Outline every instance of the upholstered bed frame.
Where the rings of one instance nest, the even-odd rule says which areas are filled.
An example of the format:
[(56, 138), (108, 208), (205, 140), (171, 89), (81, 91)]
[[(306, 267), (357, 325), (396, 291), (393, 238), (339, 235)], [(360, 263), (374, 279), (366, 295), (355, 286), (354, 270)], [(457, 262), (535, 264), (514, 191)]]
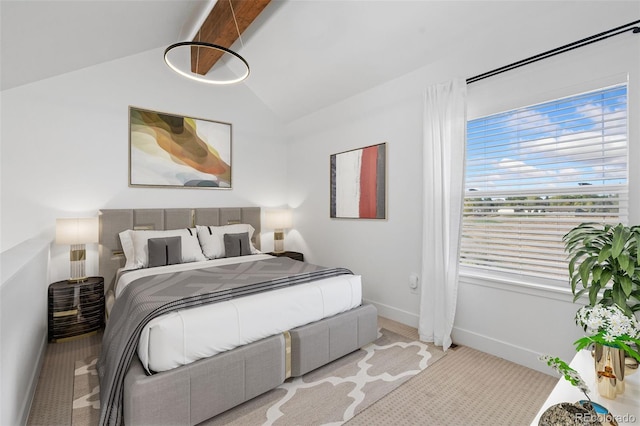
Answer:
[(100, 228), (99, 241), (99, 267), (100, 275), (105, 279), (105, 292), (114, 289), (117, 270), (125, 265), (125, 259), (119, 237), (119, 233), (127, 229), (146, 230), (165, 230), (195, 227), (195, 225), (210, 226), (224, 225), (236, 223), (247, 223), (252, 225), (255, 229), (252, 241), (256, 248), (260, 250), (260, 240), (261, 224), (259, 207), (249, 207), (245, 208), (199, 208), (189, 209), (185, 208), (165, 209), (120, 209), (100, 210), (99, 215), (99, 224)]
[[(124, 420), (126, 425), (197, 424), (278, 386), (288, 378), (302, 375), (364, 346), (377, 338), (377, 312), (374, 306), (365, 304), (351, 310), (202, 360), (168, 371), (148, 376), (136, 356), (125, 378), (124, 397)], [(118, 234), (127, 229), (174, 229), (205, 225), (224, 225), (232, 223), (249, 223), (256, 229), (253, 239), (255, 247), (260, 249), (260, 207), (241, 208), (151, 209), (132, 209), (102, 210), (99, 214), (100, 230), (99, 265), (100, 275), (105, 277), (105, 290), (112, 292), (118, 267), (123, 267), (125, 261)]]

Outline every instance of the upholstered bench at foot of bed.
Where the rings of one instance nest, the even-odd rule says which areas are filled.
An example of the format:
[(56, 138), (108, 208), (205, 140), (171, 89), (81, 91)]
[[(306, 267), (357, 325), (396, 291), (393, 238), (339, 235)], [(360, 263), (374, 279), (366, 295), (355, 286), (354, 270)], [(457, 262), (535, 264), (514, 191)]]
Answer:
[[(126, 376), (124, 386), (124, 425), (194, 425), (219, 414), (278, 386), (286, 380), (286, 344), (284, 336), (280, 334), (171, 370), (150, 376), (146, 375), (140, 362), (136, 356)], [(356, 350), (377, 339), (377, 309), (371, 305), (362, 305), (349, 311), (291, 330), (291, 376), (299, 376)]]
[(297, 377), (335, 360), (356, 350), (377, 339), (377, 309), (372, 305), (363, 305), (359, 307), (326, 319), (299, 327), (290, 331), (291, 339), (291, 375)]
[(283, 335), (276, 335), (217, 355), (211, 358), (203, 359), (179, 368), (150, 376), (146, 375), (137, 356), (125, 379), (124, 418), (126, 425), (174, 425), (197, 424), (274, 388), (283, 383), (285, 379), (285, 340)]

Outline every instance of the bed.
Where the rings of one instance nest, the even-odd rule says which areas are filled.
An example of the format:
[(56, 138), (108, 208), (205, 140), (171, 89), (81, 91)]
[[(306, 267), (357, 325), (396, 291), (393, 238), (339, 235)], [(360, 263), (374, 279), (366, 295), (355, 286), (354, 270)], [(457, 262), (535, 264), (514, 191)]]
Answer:
[[(156, 209), (124, 209), (100, 211), (99, 271), (104, 278), (108, 302), (107, 311), (115, 316), (108, 318), (100, 360), (102, 424), (197, 424), (276, 387), (290, 377), (300, 376), (372, 342), (377, 336), (377, 311), (372, 305), (362, 304), (360, 277), (343, 268), (326, 268), (260, 253), (260, 207), (236, 208)], [(122, 272), (124, 265), (129, 266), (131, 248), (121, 234), (135, 229), (135, 236), (156, 234), (137, 231), (207, 232), (200, 239), (204, 260), (196, 257), (188, 263), (145, 268)], [(226, 233), (225, 244), (226, 249), (246, 251), (246, 237), (251, 241), (250, 250), (241, 256), (207, 260), (214, 246), (205, 244), (211, 233), (227, 229), (235, 230), (237, 226), (250, 226), (254, 233)], [(202, 287), (198, 294), (167, 303), (158, 288), (173, 293), (168, 281), (184, 281), (186, 276), (195, 276), (197, 285)], [(144, 294), (144, 302), (155, 315), (152, 319), (136, 307), (128, 312), (130, 294)], [(234, 278), (214, 293), (208, 290), (220, 276)], [(208, 333), (203, 324), (225, 324), (224, 332)], [(169, 246), (176, 238), (160, 240), (169, 259)], [(149, 238), (149, 251), (140, 262), (154, 262)], [(104, 370), (120, 371), (104, 379)], [(182, 254), (186, 256), (185, 240), (182, 236)], [(136, 332), (125, 332), (120, 333), (128, 327)], [(237, 287), (234, 281), (246, 281)]]

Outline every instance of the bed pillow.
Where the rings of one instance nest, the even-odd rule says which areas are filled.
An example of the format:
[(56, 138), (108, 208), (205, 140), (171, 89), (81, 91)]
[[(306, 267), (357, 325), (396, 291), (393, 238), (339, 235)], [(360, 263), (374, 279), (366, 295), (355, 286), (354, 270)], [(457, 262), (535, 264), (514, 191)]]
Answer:
[(179, 236), (174, 236), (176, 237), (151, 238), (148, 241), (149, 267), (163, 266), (177, 264), (181, 263), (182, 257), (182, 249), (181, 242), (182, 238)]
[(213, 259), (226, 257), (224, 238), (225, 234), (247, 233), (250, 243), (251, 254), (255, 254), (260, 253), (251, 242), (255, 230), (253, 226), (249, 224), (231, 224), (233, 225), (213, 226), (196, 226), (198, 238), (204, 254), (208, 259)]
[(134, 268), (145, 268), (149, 266), (148, 251), (148, 240), (152, 238), (181, 237), (181, 250), (182, 254), (181, 263), (184, 263), (207, 260), (203, 254), (194, 228), (184, 228), (180, 229), (158, 231), (150, 230), (131, 231), (134, 249)]
[(251, 244), (249, 239), (249, 235), (246, 231), (245, 233), (224, 234), (225, 257), (235, 257), (248, 255), (252, 254), (251, 251)]
[(133, 241), (132, 230), (126, 230), (119, 233), (121, 244), (126, 261), (123, 270), (137, 269), (135, 265), (135, 255)]

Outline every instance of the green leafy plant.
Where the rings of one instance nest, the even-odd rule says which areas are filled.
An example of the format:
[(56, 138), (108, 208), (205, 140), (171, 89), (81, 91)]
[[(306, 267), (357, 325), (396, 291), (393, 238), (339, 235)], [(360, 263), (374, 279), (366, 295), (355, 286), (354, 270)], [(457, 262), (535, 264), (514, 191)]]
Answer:
[[(583, 223), (573, 229), (563, 236), (566, 251), (569, 255), (569, 273), (571, 281), (571, 289), (574, 295), (574, 302), (584, 294), (588, 293), (590, 305), (594, 306), (598, 303), (608, 306), (614, 304), (624, 311), (625, 315), (633, 315), (633, 312), (640, 310), (640, 232), (640, 226), (627, 227), (622, 224), (614, 225), (604, 225), (593, 223)], [(582, 283), (582, 288), (578, 289), (578, 283)], [(602, 289), (602, 298), (598, 299)]]
[(549, 355), (542, 355), (538, 358), (564, 377), (568, 382), (577, 387), (584, 393), (588, 401), (591, 402), (588, 394), (590, 390), (577, 371), (573, 369), (563, 360), (557, 357), (552, 357)]

